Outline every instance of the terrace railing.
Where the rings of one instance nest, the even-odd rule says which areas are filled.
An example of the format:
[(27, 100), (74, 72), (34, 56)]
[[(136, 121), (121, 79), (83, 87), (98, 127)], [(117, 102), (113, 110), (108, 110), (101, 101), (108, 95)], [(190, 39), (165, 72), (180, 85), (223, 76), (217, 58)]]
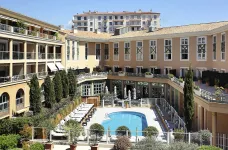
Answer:
[(75, 77), (77, 77), (77, 81), (79, 82), (83, 82), (87, 80), (94, 79), (107, 79), (107, 74), (109, 73), (103, 72), (99, 72), (95, 73), (86, 73), (80, 74)]
[(21, 59), (24, 59), (24, 52), (19, 52), (13, 51), (13, 59), (19, 59), (17, 60)]
[(0, 60), (5, 60), (9, 59), (9, 51), (0, 51)]

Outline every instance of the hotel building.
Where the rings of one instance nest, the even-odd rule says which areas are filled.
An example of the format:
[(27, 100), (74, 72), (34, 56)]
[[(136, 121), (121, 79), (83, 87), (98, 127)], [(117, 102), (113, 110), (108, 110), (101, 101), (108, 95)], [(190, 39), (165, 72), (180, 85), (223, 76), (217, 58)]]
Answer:
[(73, 19), (74, 27), (75, 28), (82, 31), (89, 31), (96, 32), (94, 31), (98, 30), (101, 32), (113, 33), (114, 32), (116, 28), (129, 26), (131, 31), (135, 31), (145, 29), (149, 29), (147, 28), (151, 25), (158, 28), (160, 27), (160, 13), (152, 12), (153, 11), (145, 12), (141, 11), (143, 10), (137, 10), (139, 11), (131, 12), (126, 11), (120, 12), (100, 12), (94, 11), (84, 12), (81, 14), (74, 15)]
[[(91, 72), (98, 66), (105, 71), (110, 72), (108, 75), (94, 76), (86, 78), (77, 79), (80, 91), (83, 97), (96, 96), (104, 91), (105, 84), (112, 92), (116, 85), (118, 96), (122, 99), (124, 86), (129, 90), (136, 88), (137, 92), (137, 98), (165, 98), (176, 110), (181, 117), (183, 116), (183, 107), (184, 101), (183, 90), (183, 86), (176, 81), (170, 80), (166, 75), (172, 70), (176, 70), (176, 76), (184, 77), (187, 70), (191, 64), (195, 76), (199, 78), (204, 70), (216, 70), (222, 72), (228, 72), (227, 60), (228, 56), (226, 43), (228, 42), (228, 21), (219, 22), (160, 28), (150, 28), (146, 30), (136, 31), (127, 30), (130, 27), (124, 27), (117, 29), (114, 36), (108, 33), (98, 32), (80, 31), (75, 28), (71, 30), (62, 30), (58, 27), (36, 19), (2, 8), (0, 8), (0, 104), (0, 119), (16, 116), (29, 110), (29, 88), (27, 83), (35, 73), (39, 79), (40, 87), (42, 87), (43, 80), (48, 74), (53, 75), (55, 71), (59, 70), (72, 68), (76, 70), (86, 68)], [(228, 134), (226, 117), (228, 117), (228, 104), (226, 99), (220, 100), (214, 100), (209, 98), (207, 94), (202, 90), (200, 94), (194, 94), (195, 111), (194, 116), (194, 130), (209, 129), (213, 135), (213, 144), (216, 144), (216, 137), (217, 133)], [(18, 20), (22, 20), (26, 25), (26, 29), (17, 27)], [(152, 72), (155, 76), (152, 78), (146, 77), (145, 72)], [(121, 76), (117, 71), (123, 71)]]

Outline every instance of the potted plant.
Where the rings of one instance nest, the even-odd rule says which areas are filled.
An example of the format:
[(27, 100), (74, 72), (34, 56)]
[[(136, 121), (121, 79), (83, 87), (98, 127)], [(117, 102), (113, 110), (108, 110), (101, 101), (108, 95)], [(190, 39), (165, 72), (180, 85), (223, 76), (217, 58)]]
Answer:
[(91, 146), (91, 150), (98, 150), (98, 146), (99, 148), (97, 141), (98, 143), (98, 139), (100, 139), (104, 134), (104, 127), (101, 125), (97, 123), (95, 123), (91, 125), (90, 128), (90, 132), (92, 136), (96, 136), (95, 137), (93, 144), (92, 142), (90, 146)]
[(209, 83), (210, 79), (207, 77), (205, 80), (207, 86), (211, 85)]
[(171, 79), (171, 81), (174, 81), (174, 75), (172, 74), (168, 74), (169, 79)]
[(131, 133), (129, 128), (125, 126), (119, 126), (116, 130), (115, 132), (117, 136), (126, 136), (131, 137)]
[(199, 76), (198, 79), (198, 83), (201, 84), (202, 82), (202, 77)]
[(120, 76), (125, 76), (125, 72), (121, 71), (119, 71), (118, 74)]
[(201, 88), (200, 90), (199, 86), (194, 86), (194, 93), (197, 95), (201, 95)]
[(150, 72), (146, 72), (145, 75), (146, 78), (153, 78), (153, 74)]
[(69, 134), (70, 138), (70, 150), (76, 150), (77, 144), (77, 139), (80, 135), (81, 132), (83, 132), (83, 126), (82, 128), (81, 124), (74, 120), (70, 120), (66, 122), (63, 128), (64, 128), (65, 131)]
[(214, 81), (214, 86), (217, 87), (219, 86), (219, 81), (220, 83), (219, 79), (215, 78)]
[(125, 108), (126, 108), (130, 107), (128, 105), (128, 101), (123, 102), (125, 103)]
[(184, 82), (183, 78), (179, 78), (180, 85), (183, 87), (184, 87)]
[(223, 87), (216, 87), (215, 89), (215, 93), (214, 93), (216, 100), (221, 100), (221, 96), (224, 89)]
[(52, 150), (54, 150), (54, 146), (53, 141), (47, 141), (45, 144), (45, 149)]
[(225, 85), (225, 90), (227, 94), (228, 92), (228, 83), (226, 84)]

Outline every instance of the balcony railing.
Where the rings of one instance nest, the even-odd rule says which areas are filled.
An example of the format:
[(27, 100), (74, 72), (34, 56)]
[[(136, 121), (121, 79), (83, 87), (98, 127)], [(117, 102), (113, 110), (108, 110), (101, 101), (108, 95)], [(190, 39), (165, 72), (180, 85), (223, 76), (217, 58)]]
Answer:
[(36, 59), (36, 53), (34, 52), (27, 52), (27, 59)]
[(24, 52), (15, 52), (14, 50), (13, 55), (13, 59), (24, 59)]
[(9, 51), (0, 51), (0, 60), (5, 60), (9, 59)]
[(39, 59), (46, 59), (46, 57), (45, 53), (39, 53), (38, 56)]
[(77, 76), (77, 81), (80, 82), (85, 81), (91, 79), (97, 79), (95, 78), (99, 79), (103, 78), (107, 78), (107, 74), (109, 73), (106, 72), (99, 72), (95, 73), (86, 73), (78, 75)]
[(11, 32), (13, 33), (26, 35), (39, 37), (42, 38), (57, 40), (59, 39), (57, 38), (55, 38), (57, 37), (53, 35), (49, 35), (42, 33), (40, 33), (36, 31), (27, 30), (22, 28), (12, 26), (5, 24), (1, 24), (0, 22), (0, 31), (4, 31)]
[(48, 59), (54, 59), (54, 54), (52, 53), (48, 53)]
[(25, 79), (25, 76), (23, 75), (15, 75), (13, 76), (12, 77), (12, 81), (17, 81)]
[(55, 57), (57, 58), (55, 59), (61, 59), (61, 53), (56, 53)]
[(38, 77), (43, 77), (47, 76), (47, 72), (39, 72), (38, 75)]

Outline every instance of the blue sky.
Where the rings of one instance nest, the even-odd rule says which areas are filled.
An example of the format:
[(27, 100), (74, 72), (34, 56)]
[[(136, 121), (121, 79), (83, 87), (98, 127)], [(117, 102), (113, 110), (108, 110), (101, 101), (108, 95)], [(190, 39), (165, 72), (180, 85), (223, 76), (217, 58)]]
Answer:
[(190, 24), (209, 22), (221, 21), (228, 20), (228, 0), (0, 0), (0, 6), (9, 9), (38, 19), (44, 21), (57, 25), (63, 25), (69, 28), (69, 22), (72, 18), (74, 14), (81, 13), (84, 11), (92, 10), (101, 11), (134, 11), (140, 9), (144, 11), (148, 11), (151, 9), (156, 12), (161, 12), (161, 27), (172, 26)]

